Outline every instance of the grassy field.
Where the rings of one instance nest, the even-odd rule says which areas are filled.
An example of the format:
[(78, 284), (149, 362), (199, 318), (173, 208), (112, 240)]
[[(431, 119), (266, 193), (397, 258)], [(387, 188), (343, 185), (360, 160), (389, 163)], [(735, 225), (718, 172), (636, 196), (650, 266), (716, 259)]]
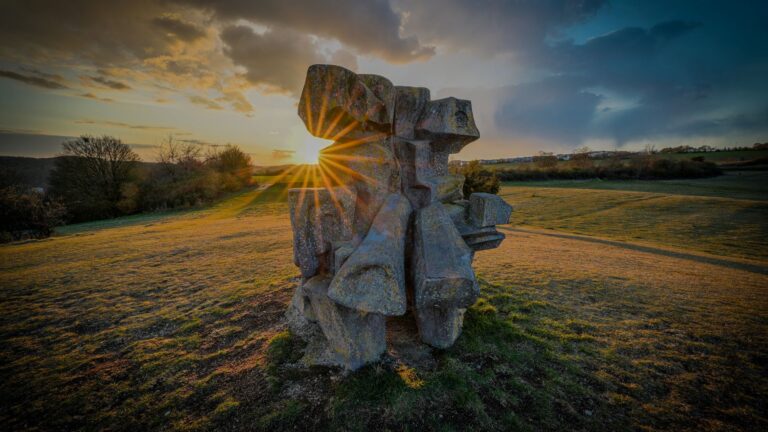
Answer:
[(566, 181), (506, 183), (499, 194), (515, 205), (514, 224), (599, 236), (618, 240), (650, 243), (695, 250), (712, 254), (762, 260), (768, 259), (768, 174), (764, 171), (732, 173), (709, 179), (662, 181)]
[[(478, 253), (475, 266), (481, 282), (482, 298), (468, 311), (464, 332), (455, 346), (443, 352), (430, 350), (417, 362), (393, 344), (384, 361), (347, 376), (328, 368), (299, 369), (293, 366), (301, 344), (286, 331), (282, 314), (300, 275), (292, 263), (290, 227), (285, 200), (289, 179), (242, 193), (208, 209), (140, 216), (67, 227), (55, 238), (0, 246), (0, 422), (9, 430), (456, 430), (765, 430), (768, 426), (768, 242), (766, 238), (768, 202), (754, 187), (737, 199), (709, 184), (710, 193), (680, 194), (717, 179), (649, 185), (624, 183), (624, 189), (589, 185), (506, 185), (500, 193), (515, 206), (514, 225), (504, 228), (507, 238), (498, 249)], [(408, 320), (394, 320), (389, 327), (408, 326)]]
[[(675, 153), (657, 153), (657, 157), (661, 158), (678, 160), (683, 159), (690, 159), (696, 157), (700, 157), (707, 161), (713, 162), (717, 164), (728, 164), (755, 160), (768, 157), (768, 150), (750, 150), (748, 151), (731, 151), (709, 152)], [(536, 168), (535, 164), (531, 162), (519, 162), (515, 163), (488, 164), (483, 167), (492, 170), (509, 169)], [(596, 165), (611, 162), (607, 159), (597, 159), (592, 161)], [(563, 165), (568, 165), (567, 161), (559, 161), (558, 164)]]

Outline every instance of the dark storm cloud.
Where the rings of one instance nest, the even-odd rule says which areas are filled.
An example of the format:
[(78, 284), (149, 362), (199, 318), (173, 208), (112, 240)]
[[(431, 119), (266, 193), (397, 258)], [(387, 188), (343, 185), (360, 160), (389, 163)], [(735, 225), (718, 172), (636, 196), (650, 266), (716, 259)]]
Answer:
[(652, 27), (649, 32), (651, 36), (662, 39), (670, 39), (681, 35), (701, 25), (701, 22), (693, 22), (678, 20), (673, 20), (660, 23)]
[(289, 28), (295, 31), (336, 40), (362, 54), (376, 56), (391, 62), (399, 63), (427, 59), (435, 54), (434, 47), (421, 45), (416, 36), (404, 37), (400, 35), (402, 16), (394, 11), (388, 0), (306, 0), (296, 1), (274, 0), (228, 0), (218, 1), (196, 0), (175, 0), (179, 3), (192, 5), (211, 11), (220, 19), (234, 21), (241, 19), (249, 20), (276, 29), (284, 29)]
[(242, 26), (232, 26), (222, 30), (221, 39), (227, 46), (225, 53), (238, 65), (243, 66), (246, 70), (245, 76), (252, 84), (265, 86), (269, 90), (280, 92), (291, 92), (295, 94), (301, 89), (307, 65), (324, 62), (325, 58), (317, 52), (309, 36), (289, 30), (271, 30), (261, 34), (254, 32), (250, 27)]
[(491, 55), (506, 52), (521, 53), (537, 49), (544, 45), (546, 38), (568, 25), (589, 18), (607, 2), (603, 0), (518, 0), (514, 1), (500, 0), (393, 0), (395, 6), (407, 16), (402, 25), (405, 33), (415, 35), (425, 42), (453, 49), (466, 49)]
[[(765, 113), (768, 108), (768, 86), (757, 84), (755, 72), (766, 66), (765, 57), (756, 51), (746, 56), (731, 56), (726, 52), (708, 51), (702, 42), (718, 30), (708, 29), (706, 23), (690, 20), (671, 20), (658, 23), (647, 28), (625, 27), (580, 43), (564, 41), (544, 47), (530, 55), (531, 65), (546, 71), (549, 77), (501, 91), (494, 119), (498, 128), (506, 133), (553, 138), (568, 145), (577, 145), (587, 138), (607, 138), (615, 140), (619, 145), (634, 140), (677, 137), (714, 136), (729, 134), (768, 132)], [(749, 87), (755, 93), (736, 97)], [(744, 75), (745, 81), (734, 79), (738, 75)]]
[(18, 81), (30, 85), (50, 89), (67, 89), (68, 87), (58, 82), (38, 76), (21, 74), (13, 71), (5, 70), (0, 70), (0, 77), (2, 77)]
[(530, 136), (535, 136), (562, 141), (567, 141), (575, 137), (581, 137), (589, 132), (590, 123), (602, 98), (598, 95), (587, 90), (583, 90), (579, 84), (579, 80), (552, 78), (543, 81), (517, 85), (500, 90), (501, 102), (493, 118), (501, 131)]
[(166, 12), (166, 8), (158, 2), (150, 0), (137, 0), (129, 2), (108, 2), (83, 0), (59, 1), (47, 0), (11, 1), (4, 2), (0, 8), (0, 27), (2, 34), (0, 41), (0, 53), (5, 57), (16, 57), (28, 60), (69, 59), (73, 56), (103, 64), (125, 61), (132, 58), (144, 58), (166, 52), (170, 41), (163, 35), (163, 31), (152, 24), (152, 20)]

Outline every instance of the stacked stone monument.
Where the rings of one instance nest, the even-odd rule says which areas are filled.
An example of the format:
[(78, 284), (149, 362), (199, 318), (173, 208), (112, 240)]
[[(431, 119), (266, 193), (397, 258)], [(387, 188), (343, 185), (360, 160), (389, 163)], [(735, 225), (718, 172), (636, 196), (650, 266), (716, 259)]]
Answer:
[(448, 172), (448, 158), (468, 144), (479, 138), (470, 101), (451, 98), (432, 100), (427, 88), (395, 86), (382, 76), (358, 74), (338, 66), (314, 65), (309, 68), (297, 111), (311, 134), (335, 141), (320, 154), (321, 172), (327, 187), (289, 189), (290, 218), (294, 234), (294, 261), (303, 276), (287, 312), (290, 329), (308, 342), (303, 361), (308, 364), (338, 365), (351, 370), (376, 360), (386, 351), (386, 318), (413, 312), (421, 341), (437, 348), (448, 348), (460, 335), (465, 309), (475, 302), (480, 291), (471, 265), (476, 251), (497, 247), (505, 237), (494, 226), (508, 223), (512, 208), (496, 195), (476, 192), (465, 199), (462, 192), (464, 177)]

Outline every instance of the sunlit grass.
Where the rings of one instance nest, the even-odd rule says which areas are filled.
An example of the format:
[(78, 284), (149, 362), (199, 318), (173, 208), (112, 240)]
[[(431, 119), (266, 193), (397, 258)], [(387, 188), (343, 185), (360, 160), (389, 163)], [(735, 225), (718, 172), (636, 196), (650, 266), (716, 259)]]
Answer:
[(299, 278), (292, 261), (291, 235), (286, 202), (288, 186), (312, 182), (309, 168), (298, 168), (263, 187), (234, 195), (212, 207), (66, 227), (57, 238), (0, 246), (0, 391), (3, 395), (0, 419), (8, 429), (76, 430), (299, 430), (324, 429), (351, 430), (624, 430), (765, 429), (762, 395), (768, 394), (768, 311), (766, 274), (723, 263), (694, 259), (698, 249), (763, 260), (765, 210), (761, 202), (643, 192), (506, 187), (502, 193), (516, 208), (515, 221), (522, 224), (686, 248), (690, 258), (540, 234), (535, 231), (505, 231), (508, 237), (499, 249), (478, 253), (475, 266), (481, 281), (481, 299), (469, 310), (462, 336), (451, 350), (434, 353), (435, 367), (372, 365), (346, 377), (325, 368), (301, 369), (290, 366), (299, 358), (301, 342), (287, 332), (281, 316)]

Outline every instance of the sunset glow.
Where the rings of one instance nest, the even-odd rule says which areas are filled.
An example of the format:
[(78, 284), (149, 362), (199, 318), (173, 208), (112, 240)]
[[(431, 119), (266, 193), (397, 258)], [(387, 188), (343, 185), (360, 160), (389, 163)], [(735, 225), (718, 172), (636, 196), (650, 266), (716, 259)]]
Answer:
[(157, 145), (170, 134), (177, 139), (207, 145), (235, 144), (244, 149), (258, 166), (316, 162), (317, 144), (306, 141), (306, 131), (294, 122), (306, 67), (319, 63), (337, 64), (356, 72), (382, 75), (404, 85), (428, 86), (435, 100), (450, 95), (471, 100), (482, 138), (455, 158), (463, 160), (535, 155), (539, 150), (566, 153), (584, 145), (596, 150), (640, 150), (650, 143), (658, 148), (683, 145), (724, 147), (764, 141), (768, 128), (765, 118), (767, 94), (763, 76), (768, 40), (750, 29), (764, 29), (765, 2), (676, 2), (673, 7), (664, 2), (595, 1), (579, 2), (492, 2), (480, 8), (470, 2), (417, 2), (385, 1), (351, 7), (341, 2), (299, 2), (288, 9), (276, 1), (199, 3), (190, 1), (92, 2), (85, 0), (66, 7), (4, 1), (0, 20), (0, 155), (47, 157), (59, 154), (62, 140), (82, 134), (112, 135), (132, 145), (145, 162), (154, 160)]

